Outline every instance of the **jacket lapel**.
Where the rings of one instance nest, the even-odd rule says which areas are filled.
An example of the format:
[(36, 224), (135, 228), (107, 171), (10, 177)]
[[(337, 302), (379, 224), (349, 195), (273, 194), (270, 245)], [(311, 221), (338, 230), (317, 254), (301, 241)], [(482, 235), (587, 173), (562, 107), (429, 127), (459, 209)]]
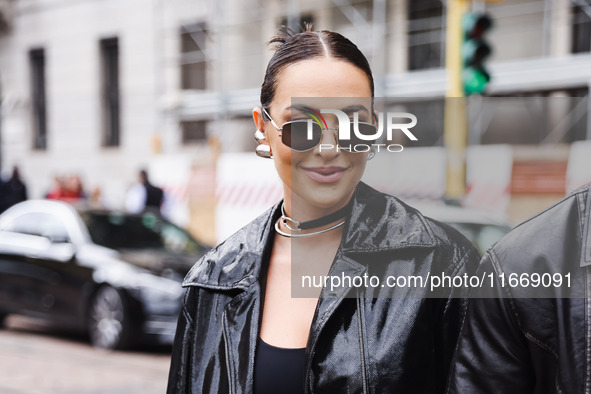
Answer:
[(242, 293), (225, 306), (222, 318), (222, 324), (224, 344), (226, 348), (226, 362), (228, 369), (230, 392), (238, 394), (249, 393), (254, 386), (254, 371), (255, 353), (258, 336), (260, 316), (260, 306), (261, 298), (259, 284), (254, 284), (249, 289)]
[(222, 336), (225, 355), (225, 360), (219, 360), (226, 364), (228, 372), (228, 383), (232, 394), (252, 393), (254, 373), (255, 350), (259, 329), (261, 302), (261, 291), (259, 279), (265, 259), (268, 260), (269, 254), (273, 239), (273, 224), (280, 214), (279, 203), (224, 242), (219, 245), (196, 263), (184, 280), (183, 286), (192, 286), (226, 293), (231, 299), (223, 308), (221, 323)]
[[(351, 283), (344, 281), (342, 286), (332, 289), (324, 287), (318, 302), (310, 330), (307, 347), (305, 387), (309, 389), (311, 384), (310, 377), (311, 365), (318, 339), (326, 323), (330, 318), (341, 303), (344, 298), (348, 295), (352, 288)], [(332, 266), (329, 271), (328, 276), (347, 277), (353, 277), (362, 276), (368, 269), (352, 259), (342, 255), (339, 249)]]

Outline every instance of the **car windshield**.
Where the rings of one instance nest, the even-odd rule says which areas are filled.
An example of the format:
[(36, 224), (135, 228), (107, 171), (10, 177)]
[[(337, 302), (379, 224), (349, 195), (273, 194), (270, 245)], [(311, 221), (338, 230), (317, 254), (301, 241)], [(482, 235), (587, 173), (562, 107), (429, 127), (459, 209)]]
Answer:
[(151, 213), (140, 215), (133, 215), (120, 212), (94, 212), (81, 212), (81, 216), (88, 228), (92, 241), (97, 244), (106, 247), (119, 250), (126, 249), (159, 249), (177, 253), (182, 253), (195, 255), (202, 253), (202, 248), (186, 231), (171, 223)]

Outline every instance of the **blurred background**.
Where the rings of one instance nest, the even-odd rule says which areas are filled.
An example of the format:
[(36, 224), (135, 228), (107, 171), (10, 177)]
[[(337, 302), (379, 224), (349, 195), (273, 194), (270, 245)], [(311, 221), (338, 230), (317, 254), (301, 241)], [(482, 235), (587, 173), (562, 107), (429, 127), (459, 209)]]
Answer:
[[(14, 245), (39, 245), (44, 266), (55, 260), (91, 265), (82, 252), (88, 245), (109, 255), (108, 259), (133, 265), (142, 258), (128, 258), (122, 249), (169, 249), (149, 275), (177, 283), (190, 265), (171, 268), (171, 258), (182, 254), (190, 262), (281, 198), (282, 191), (271, 162), (255, 157), (251, 110), (259, 104), (260, 87), (271, 51), (264, 45), (282, 24), (295, 28), (310, 21), (316, 29), (337, 30), (358, 45), (373, 66), (377, 97), (384, 97), (384, 106), (417, 115), (416, 142), (404, 142), (405, 152), (375, 158), (369, 165), (383, 169), (366, 174), (366, 182), (422, 207), (437, 219), (457, 224), (475, 242), (484, 237), (483, 248), (514, 225), (563, 197), (566, 193), (591, 180), (591, 116), (589, 94), (591, 79), (591, 0), (511, 0), (486, 2), (453, 0), (214, 0), (0, 0), (0, 161), (2, 210), (22, 199), (51, 199), (74, 203), (77, 209), (32, 205), (0, 221), (0, 230), (12, 234), (1, 239), (0, 300), (15, 300), (7, 283), (17, 283), (5, 264), (19, 253), (30, 256), (30, 251), (14, 251)], [(490, 50), (477, 66), (489, 76), (478, 89), (462, 91), (466, 122), (463, 187), (450, 208), (445, 169), (448, 158), (445, 118), (451, 68), (447, 54), (450, 27), (450, 7), (458, 1), (475, 16), (486, 16), (492, 22), (480, 33)], [(178, 290), (170, 290), (167, 297), (146, 295), (146, 277), (125, 284), (89, 271), (78, 276), (84, 302), (73, 307), (88, 326), (86, 311), (102, 298), (114, 311), (132, 301), (151, 306), (155, 299), (178, 302)], [(55, 214), (64, 220), (66, 232), (41, 232), (38, 217), (26, 223), (28, 231), (17, 231), (17, 217), (28, 210)], [(38, 298), (37, 317), (53, 316), (62, 294), (27, 295), (31, 306)], [(156, 244), (142, 244), (133, 239), (104, 238), (129, 222)], [(164, 192), (156, 210), (146, 213), (145, 196), (155, 196), (145, 181)], [(63, 273), (52, 278), (52, 287), (63, 290)], [(50, 239), (48, 244), (19, 238), (19, 234)], [(168, 368), (167, 355), (157, 355), (160, 371)], [(106, 293), (100, 288), (115, 288), (121, 301)], [(50, 385), (40, 392), (69, 392)], [(114, 387), (85, 392), (118, 392)], [(144, 315), (137, 322), (155, 321)], [(19, 323), (20, 330), (35, 330)]]

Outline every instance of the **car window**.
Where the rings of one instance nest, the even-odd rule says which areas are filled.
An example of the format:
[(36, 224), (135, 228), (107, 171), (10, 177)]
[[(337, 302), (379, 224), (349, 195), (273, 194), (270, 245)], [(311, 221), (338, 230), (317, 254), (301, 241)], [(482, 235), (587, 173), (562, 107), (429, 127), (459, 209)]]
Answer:
[(92, 241), (99, 245), (114, 249), (162, 249), (172, 252), (196, 255), (202, 253), (202, 248), (187, 232), (173, 224), (151, 213), (140, 215), (132, 215), (120, 212), (82, 212), (81, 216), (87, 225)]
[(509, 232), (510, 228), (505, 226), (486, 224), (464, 223), (448, 223), (458, 230), (475, 245), (481, 254), (482, 254), (496, 242)]
[(23, 214), (14, 218), (10, 224), (6, 226), (5, 230), (25, 234), (41, 236), (48, 238), (55, 242), (68, 242), (69, 238), (67, 230), (64, 224), (60, 218), (54, 215), (40, 212), (33, 212)]
[(507, 234), (510, 229), (508, 227), (500, 226), (489, 225), (487, 226), (483, 226), (478, 234), (477, 241), (480, 246), (481, 244), (485, 251), (491, 246)]

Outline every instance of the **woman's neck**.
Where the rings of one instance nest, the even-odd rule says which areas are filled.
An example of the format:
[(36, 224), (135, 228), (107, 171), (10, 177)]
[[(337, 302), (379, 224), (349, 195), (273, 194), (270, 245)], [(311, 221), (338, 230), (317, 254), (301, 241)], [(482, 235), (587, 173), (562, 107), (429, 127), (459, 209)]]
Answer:
[(296, 194), (291, 192), (286, 192), (284, 195), (284, 206), (283, 204), (284, 213), (287, 217), (300, 222), (306, 222), (325, 217), (347, 206), (351, 199), (353, 194), (353, 192), (333, 204), (321, 205), (316, 205), (305, 200)]

